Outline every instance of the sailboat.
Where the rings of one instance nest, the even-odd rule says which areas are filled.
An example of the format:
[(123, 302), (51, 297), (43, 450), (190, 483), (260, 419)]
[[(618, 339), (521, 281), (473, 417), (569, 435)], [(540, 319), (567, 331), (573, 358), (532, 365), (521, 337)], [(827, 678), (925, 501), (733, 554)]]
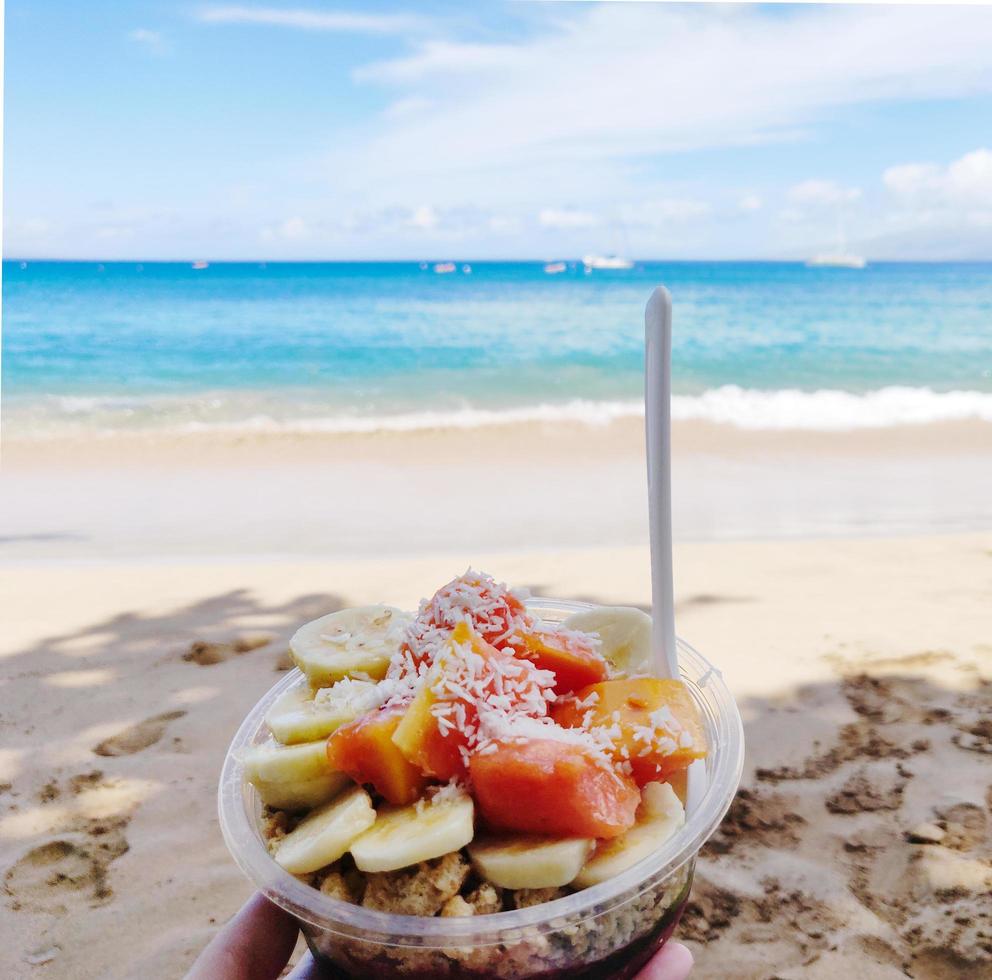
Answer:
[(614, 242), (622, 248), (623, 252), (594, 253), (586, 254), (582, 259), (585, 273), (589, 274), (592, 270), (628, 270), (633, 268), (635, 262), (623, 256), (630, 253), (625, 224), (618, 213), (616, 219), (611, 223)]
[(824, 267), (855, 269), (864, 269), (868, 263), (864, 257), (846, 252), (833, 252), (831, 253), (820, 253), (807, 260), (806, 266), (811, 268)]
[(625, 270), (633, 268), (634, 263), (630, 260), (615, 254), (602, 255), (594, 254), (588, 254), (583, 257), (583, 264), (587, 270)]
[(868, 263), (864, 257), (847, 251), (845, 237), (842, 226), (838, 224), (838, 238), (836, 251), (819, 253), (807, 260), (806, 266), (812, 268), (831, 268), (864, 269)]

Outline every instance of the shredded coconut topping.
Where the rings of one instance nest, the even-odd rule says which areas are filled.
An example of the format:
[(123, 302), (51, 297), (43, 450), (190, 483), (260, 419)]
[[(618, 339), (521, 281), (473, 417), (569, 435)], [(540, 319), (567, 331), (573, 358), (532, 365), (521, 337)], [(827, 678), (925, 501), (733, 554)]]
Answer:
[[(318, 692), (314, 699), (321, 704), (346, 703), (360, 713), (409, 702), (426, 689), (433, 696), (429, 709), (442, 736), (458, 735), (458, 750), (467, 768), (470, 755), (494, 753), (502, 741), (547, 739), (571, 745), (623, 773), (631, 773), (630, 755), (646, 756), (658, 751), (667, 754), (692, 744), (692, 733), (684, 730), (669, 708), (663, 706), (650, 715), (648, 724), (633, 729), (633, 747), (624, 745), (621, 712), (613, 711), (606, 725), (594, 709), (600, 700), (596, 691), (579, 700), (575, 695), (555, 696), (556, 675), (517, 654), (525, 649), (525, 635), (539, 633), (600, 653), (599, 637), (537, 622), (525, 611), (523, 594), (514, 592), (488, 575), (470, 569), (421, 602), (417, 616), (408, 623), (384, 678), (376, 682), (349, 678)], [(566, 728), (549, 717), (549, 706), (571, 700), (577, 710), (579, 726)], [(463, 785), (454, 781), (435, 790), (430, 802), (422, 799), (418, 807), (441, 803), (467, 791)], [(456, 634), (461, 623), (470, 629)], [(339, 643), (338, 635), (324, 638)]]
[(451, 630), (460, 622), (469, 622), (477, 633), (491, 645), (501, 648), (531, 622), (524, 608), (525, 594), (512, 591), (503, 583), (497, 583), (492, 577), (469, 568), (464, 574), (445, 585), (430, 598), (421, 601), (417, 617), (407, 629), (406, 645), (418, 660), (432, 660), (443, 646)]
[(418, 814), (424, 813), (429, 807), (450, 805), (468, 795), (468, 790), (464, 783), (456, 779), (452, 779), (447, 783), (433, 787), (429, 787), (425, 795), (416, 801), (415, 807)]
[(361, 715), (377, 708), (384, 702), (383, 692), (378, 684), (372, 681), (347, 677), (338, 681), (330, 687), (319, 689), (314, 696), (314, 703), (321, 706), (346, 708)]
[(537, 717), (522, 715), (499, 716), (489, 711), (480, 715), (480, 738), (477, 744), (481, 752), (495, 751), (498, 743), (515, 740), (546, 739), (571, 745), (592, 755), (603, 765), (611, 765), (610, 753), (611, 741), (602, 735), (603, 729), (563, 728), (547, 716)]

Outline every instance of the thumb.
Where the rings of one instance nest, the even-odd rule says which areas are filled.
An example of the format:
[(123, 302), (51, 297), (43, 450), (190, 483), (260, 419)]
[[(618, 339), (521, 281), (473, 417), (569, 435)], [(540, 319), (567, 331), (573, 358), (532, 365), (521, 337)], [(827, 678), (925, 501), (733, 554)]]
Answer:
[(260, 894), (255, 894), (242, 908), (217, 934), (200, 955), (187, 975), (186, 980), (275, 980), (280, 974), (295, 946), (298, 930), (295, 920)]
[(693, 958), (689, 949), (680, 943), (670, 942), (665, 945), (652, 959), (636, 977), (635, 980), (685, 980), (689, 975), (693, 967)]

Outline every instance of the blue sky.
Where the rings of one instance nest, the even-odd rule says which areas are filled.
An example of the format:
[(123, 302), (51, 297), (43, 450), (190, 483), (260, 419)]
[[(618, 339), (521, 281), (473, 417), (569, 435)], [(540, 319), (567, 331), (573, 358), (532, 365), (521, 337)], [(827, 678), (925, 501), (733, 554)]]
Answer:
[(7, 0), (3, 242), (6, 256), (105, 258), (550, 258), (620, 250), (642, 258), (799, 258), (834, 246), (842, 228), (849, 246), (873, 258), (992, 258), (992, 8), (677, 5), (514, 2), (509, 4), (260, 2)]

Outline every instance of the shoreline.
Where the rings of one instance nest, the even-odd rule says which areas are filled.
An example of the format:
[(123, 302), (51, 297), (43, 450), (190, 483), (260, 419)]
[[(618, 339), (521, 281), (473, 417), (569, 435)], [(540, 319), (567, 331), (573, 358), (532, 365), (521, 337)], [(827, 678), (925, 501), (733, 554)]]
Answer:
[[(276, 453), (283, 458), (305, 455), (323, 447), (340, 448), (350, 453), (371, 448), (414, 455), (424, 450), (451, 455), (478, 448), (481, 441), (511, 442), (518, 439), (540, 444), (542, 452), (559, 453), (587, 441), (595, 443), (597, 450), (615, 456), (643, 450), (644, 419), (632, 416), (597, 425), (576, 421), (527, 421), (472, 428), (426, 428), (405, 432), (383, 431), (364, 433), (252, 431), (157, 432), (153, 430), (34, 438), (3, 432), (1, 466), (20, 469), (101, 466), (109, 464), (131, 466), (189, 462), (222, 464), (247, 460), (252, 452)], [(755, 453), (849, 456), (921, 453), (936, 455), (963, 453), (989, 454), (992, 423), (980, 420), (946, 421), (839, 430), (743, 428), (727, 423), (694, 420), (672, 422), (672, 447), (675, 454), (704, 453), (725, 456), (749, 456)]]
[[(71, 445), (78, 442), (122, 444), (169, 443), (196, 445), (208, 442), (219, 444), (252, 441), (271, 443), (274, 439), (321, 439), (435, 437), (507, 431), (620, 428), (643, 425), (642, 398), (561, 396), (557, 400), (495, 406), (486, 404), (381, 408), (373, 415), (339, 405), (296, 401), (302, 393), (273, 389), (225, 389), (157, 396), (42, 396), (34, 405), (16, 392), (6, 397), (6, 440), (18, 447)], [(992, 427), (992, 390), (945, 390), (897, 385), (859, 392), (839, 389), (753, 389), (727, 384), (690, 395), (673, 395), (671, 416), (675, 430), (698, 434), (729, 433), (766, 441), (768, 436), (789, 440), (804, 436), (842, 438), (859, 435), (876, 442), (921, 430), (925, 441), (930, 430), (961, 435)]]

